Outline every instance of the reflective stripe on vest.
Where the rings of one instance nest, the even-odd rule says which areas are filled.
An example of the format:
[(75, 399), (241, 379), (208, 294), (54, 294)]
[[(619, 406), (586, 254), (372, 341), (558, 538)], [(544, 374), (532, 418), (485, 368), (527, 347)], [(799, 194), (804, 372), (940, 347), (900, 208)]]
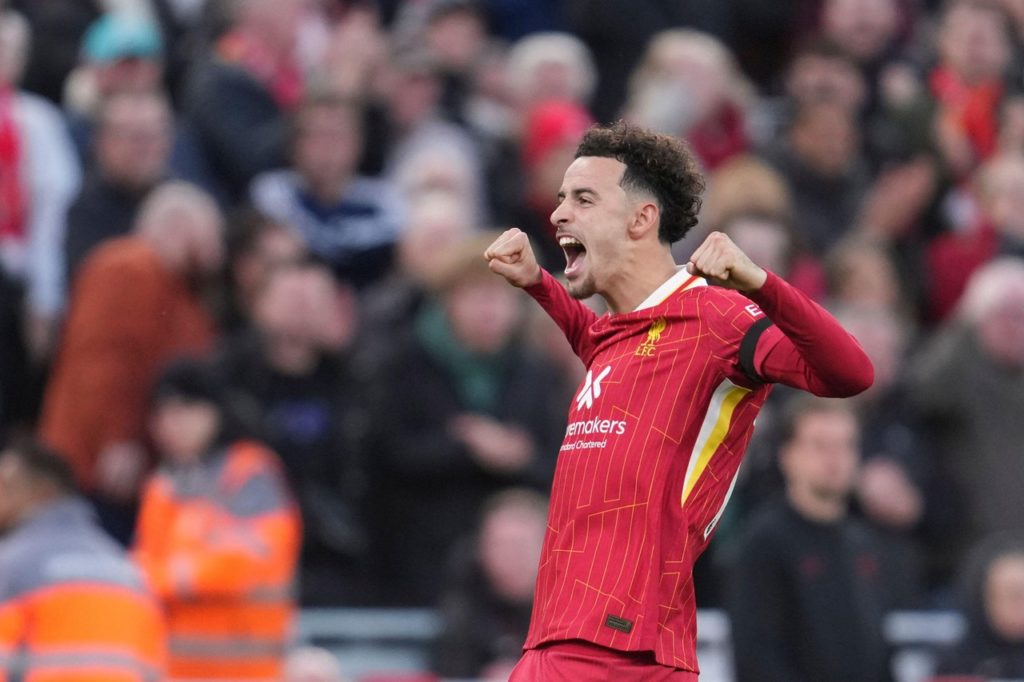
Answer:
[(205, 637), (200, 639), (178, 636), (172, 636), (169, 641), (169, 650), (172, 657), (181, 657), (215, 659), (231, 659), (255, 657), (265, 657), (282, 658), (286, 651), (286, 643), (282, 640), (243, 638), (238, 637), (218, 638)]
[(215, 605), (222, 606), (226, 604), (257, 605), (276, 605), (292, 607), (297, 597), (297, 585), (293, 580), (282, 586), (258, 586), (247, 592), (240, 599), (235, 597), (219, 599), (203, 595), (182, 595), (175, 598), (177, 603), (192, 605)]
[[(27, 676), (34, 672), (44, 672), (51, 673), (65, 670), (70, 673), (83, 672), (87, 669), (102, 668), (134, 673), (147, 682), (161, 682), (163, 673), (153, 666), (130, 654), (117, 652), (91, 652), (83, 651), (65, 652), (53, 651), (45, 653), (27, 651), (8, 659), (10, 669), (18, 671)], [(0, 658), (0, 664), (4, 660)]]

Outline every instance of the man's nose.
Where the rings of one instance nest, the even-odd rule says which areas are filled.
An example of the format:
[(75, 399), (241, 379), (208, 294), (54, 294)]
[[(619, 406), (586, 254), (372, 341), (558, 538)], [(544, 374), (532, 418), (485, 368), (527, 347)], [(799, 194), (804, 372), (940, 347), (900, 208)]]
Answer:
[(569, 212), (566, 206), (566, 202), (561, 202), (551, 214), (550, 221), (554, 226), (559, 226), (569, 222)]

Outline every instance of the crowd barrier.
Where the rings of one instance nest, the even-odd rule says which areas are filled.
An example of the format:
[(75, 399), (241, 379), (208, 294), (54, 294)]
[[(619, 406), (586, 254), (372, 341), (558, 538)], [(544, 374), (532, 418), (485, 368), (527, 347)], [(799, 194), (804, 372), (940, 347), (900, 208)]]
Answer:
[[(357, 608), (311, 609), (301, 611), (296, 634), (298, 642), (312, 644), (326, 648), (337, 656), (347, 674), (355, 680), (383, 674), (395, 675), (398, 680), (403, 673), (411, 675), (429, 669), (429, 646), (439, 633), (442, 624), (437, 612), (431, 609)], [(885, 623), (885, 635), (896, 651), (893, 662), (895, 682), (924, 682), (934, 670), (936, 651), (959, 640), (966, 626), (959, 613), (946, 611), (902, 611), (889, 614)], [(707, 609), (698, 612), (698, 654), (702, 669), (701, 682), (733, 682), (729, 618), (723, 611)]]

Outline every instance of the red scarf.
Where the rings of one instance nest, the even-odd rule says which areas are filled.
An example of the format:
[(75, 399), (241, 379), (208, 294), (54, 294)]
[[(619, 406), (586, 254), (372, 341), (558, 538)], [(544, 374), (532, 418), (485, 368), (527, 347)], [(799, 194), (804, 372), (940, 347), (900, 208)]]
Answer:
[(961, 129), (969, 140), (976, 157), (979, 161), (987, 159), (996, 151), (998, 138), (998, 107), (1003, 95), (1004, 87), (1000, 81), (988, 81), (973, 85), (967, 85), (950, 68), (938, 67), (932, 72), (929, 80), (932, 92), (940, 105), (952, 112)]
[(226, 61), (239, 65), (268, 88), (278, 105), (285, 110), (293, 109), (302, 99), (304, 86), (301, 71), (293, 61), (280, 61), (273, 54), (244, 33), (232, 32), (221, 38), (217, 45), (217, 53)]
[(20, 171), (22, 154), (22, 146), (18, 128), (14, 115), (13, 94), (9, 89), (0, 88), (0, 242), (24, 241), (27, 209), (26, 195), (22, 188)]
[(734, 104), (725, 104), (715, 115), (691, 128), (686, 134), (686, 138), (704, 165), (709, 170), (714, 170), (735, 155), (745, 152), (750, 147), (745, 130), (744, 113)]

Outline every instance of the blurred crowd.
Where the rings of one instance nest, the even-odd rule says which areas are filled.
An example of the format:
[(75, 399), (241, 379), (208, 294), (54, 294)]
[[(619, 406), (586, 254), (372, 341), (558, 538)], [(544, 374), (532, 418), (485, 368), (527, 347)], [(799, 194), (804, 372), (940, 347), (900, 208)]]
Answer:
[[(480, 254), (500, 227), (521, 226), (553, 273), (565, 267), (548, 219), (577, 142), (590, 125), (620, 118), (687, 140), (708, 175), (701, 224), (675, 248), (683, 261), (710, 230), (726, 232), (753, 258), (829, 307), (875, 362), (875, 386), (840, 405), (775, 392), (764, 412), (718, 538), (697, 568), (698, 601), (731, 610), (739, 679), (887, 680), (881, 617), (895, 608), (962, 608), (969, 632), (941, 668), (951, 674), (1024, 678), (1024, 0), (0, 0), (0, 431), (10, 444), (0, 459), (0, 665), (16, 655), (34, 590), (74, 578), (119, 589), (118, 618), (148, 624), (118, 635), (140, 651), (139, 666), (169, 665), (173, 679), (279, 679), (294, 606), (436, 606), (447, 623), (434, 660), (440, 676), (505, 678), (525, 634), (550, 482), (568, 407), (584, 368), (537, 305), (490, 273)], [(289, 680), (342, 679), (320, 652), (302, 650)], [(39, 657), (69, 655), (45, 633), (35, 634)]]

